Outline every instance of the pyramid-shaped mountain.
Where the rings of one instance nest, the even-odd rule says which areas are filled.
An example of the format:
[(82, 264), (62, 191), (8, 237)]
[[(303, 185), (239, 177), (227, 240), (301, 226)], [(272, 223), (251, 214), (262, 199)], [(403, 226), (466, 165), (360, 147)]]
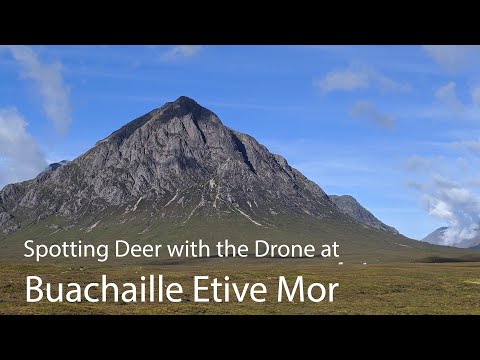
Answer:
[(335, 208), (320, 187), (306, 178), (298, 171), (290, 167), (285, 159), (271, 153), (253, 138), (224, 126), (216, 115), (187, 97), (181, 97), (176, 101), (165, 105), (127, 124), (72, 162), (41, 175), (32, 181), (7, 186), (0, 194), (0, 205), (3, 212), (3, 225), (13, 229), (23, 223), (16, 221), (16, 214), (28, 215), (27, 223), (55, 215), (73, 219), (115, 207), (132, 204), (131, 209), (143, 202), (150, 203), (156, 212), (162, 212), (167, 217), (175, 217), (187, 220), (191, 216), (236, 214), (245, 217), (258, 226), (267, 225), (273, 216), (279, 214), (306, 214), (319, 217), (328, 216), (335, 212)]

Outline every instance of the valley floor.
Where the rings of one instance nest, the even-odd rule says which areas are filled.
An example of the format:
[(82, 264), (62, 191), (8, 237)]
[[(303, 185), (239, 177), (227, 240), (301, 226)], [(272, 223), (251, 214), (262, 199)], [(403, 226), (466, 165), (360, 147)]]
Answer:
[[(242, 263), (241, 267), (230, 264), (202, 264), (158, 266), (148, 265), (142, 266), (74, 268), (61, 265), (0, 265), (0, 314), (480, 314), (480, 263), (404, 264), (373, 265), (351, 264), (340, 265), (309, 263)], [(26, 302), (26, 275), (35, 275), (52, 284), (76, 282), (84, 286), (89, 283), (99, 281), (102, 274), (106, 274), (109, 280), (121, 285), (126, 282), (140, 283), (140, 276), (163, 275), (167, 282), (179, 282), (185, 287), (181, 303), (101, 303), (52, 303), (45, 301), (31, 304)], [(211, 278), (218, 277), (221, 281), (227, 275), (238, 284), (263, 282), (269, 290), (266, 302), (256, 303), (247, 298), (244, 302), (214, 303), (194, 303), (193, 298), (193, 278), (197, 275), (207, 275)], [(293, 284), (296, 278), (301, 275), (306, 283), (339, 283), (332, 304), (327, 300), (317, 303), (307, 301), (300, 303), (297, 298), (293, 301), (277, 302), (278, 276), (284, 276)]]

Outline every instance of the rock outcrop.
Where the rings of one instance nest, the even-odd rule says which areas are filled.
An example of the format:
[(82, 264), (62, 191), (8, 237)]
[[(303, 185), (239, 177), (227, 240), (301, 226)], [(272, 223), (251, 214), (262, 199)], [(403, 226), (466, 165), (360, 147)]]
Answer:
[(372, 227), (382, 230), (398, 234), (398, 230), (385, 224), (378, 219), (370, 212), (361, 205), (357, 201), (354, 197), (347, 195), (338, 196), (336, 195), (329, 195), (330, 198), (340, 210), (342, 212), (347, 215), (351, 217), (361, 224)]

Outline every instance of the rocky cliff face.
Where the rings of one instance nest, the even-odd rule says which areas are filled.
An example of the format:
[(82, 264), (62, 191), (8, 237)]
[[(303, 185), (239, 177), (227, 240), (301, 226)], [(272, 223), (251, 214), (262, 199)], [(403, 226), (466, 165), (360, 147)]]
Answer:
[(59, 216), (73, 223), (84, 216), (108, 211), (133, 212), (140, 206), (149, 208), (151, 215), (172, 218), (186, 222), (193, 216), (221, 216), (234, 215), (244, 217), (257, 226), (268, 226), (277, 215), (298, 215), (319, 218), (343, 216), (320, 187), (289, 166), (283, 157), (271, 153), (253, 138), (224, 126), (216, 115), (187, 97), (181, 97), (174, 102), (169, 103), (125, 125), (75, 160), (42, 173), (35, 179), (21, 183), (8, 185), (0, 193), (0, 231), (6, 234), (51, 216)]
[(356, 199), (351, 196), (347, 195), (340, 196), (334, 195), (329, 196), (332, 201), (340, 210), (340, 211), (356, 220), (358, 222), (362, 224), (376, 228), (381, 230), (390, 232), (398, 234), (398, 230), (385, 224), (379, 220), (370, 212), (358, 203)]

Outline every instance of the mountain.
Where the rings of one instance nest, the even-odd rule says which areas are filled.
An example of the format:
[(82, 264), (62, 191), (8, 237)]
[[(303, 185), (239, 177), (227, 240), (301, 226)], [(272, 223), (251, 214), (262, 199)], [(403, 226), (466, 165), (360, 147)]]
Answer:
[(345, 256), (357, 257), (359, 262), (371, 257), (379, 261), (388, 257), (412, 259), (424, 254), (440, 251), (437, 247), (408, 239), (382, 223), (350, 197), (329, 197), (319, 186), (291, 167), (283, 157), (272, 153), (252, 137), (225, 126), (216, 114), (186, 97), (181, 97), (128, 123), (77, 158), (38, 175), (35, 179), (5, 186), (0, 192), (0, 238), (3, 256), (11, 253), (21, 257), (24, 250), (21, 245), (26, 238), (55, 243), (69, 239), (82, 239), (86, 241), (108, 241), (116, 239), (133, 239), (144, 242), (171, 241), (200, 238), (215, 241), (230, 239), (247, 242), (259, 239), (289, 243), (320, 243), (338, 241), (342, 246)]
[[(442, 245), (446, 245), (443, 236), (448, 227), (440, 227), (421, 240), (431, 244)], [(463, 248), (476, 248), (480, 247), (480, 235), (472, 239), (462, 241), (452, 246)]]
[(433, 244), (442, 245), (444, 244), (443, 236), (444, 232), (449, 228), (447, 227), (441, 227), (428, 234), (424, 239), (423, 237), (422, 241)]
[(341, 212), (351, 217), (360, 223), (369, 226), (385, 231), (391, 232), (397, 234), (399, 233), (398, 230), (385, 224), (379, 220), (370, 212), (361, 205), (357, 201), (354, 197), (347, 195), (337, 196), (339, 195), (329, 195), (329, 197), (335, 205), (339, 208)]
[[(202, 107), (189, 98), (181, 97), (176, 101), (165, 105), (125, 125), (72, 162), (40, 175), (31, 181), (6, 186), (0, 193), (0, 205), (3, 211), (3, 221), (0, 225), (13, 222), (20, 227), (54, 215), (59, 215), (73, 220), (88, 214), (101, 212), (113, 206), (118, 207), (135, 202), (131, 209), (136, 208), (140, 202), (148, 202), (155, 212), (162, 212), (165, 217), (182, 218), (186, 220), (195, 215), (222, 215), (232, 213), (243, 216), (257, 226), (267, 225), (273, 215), (294, 213), (321, 217), (332, 216), (336, 209), (320, 187), (306, 178), (298, 171), (290, 167), (283, 157), (271, 153), (250, 136), (235, 131), (223, 125), (214, 113)], [(17, 221), (17, 214), (21, 214), (27, 220)]]

